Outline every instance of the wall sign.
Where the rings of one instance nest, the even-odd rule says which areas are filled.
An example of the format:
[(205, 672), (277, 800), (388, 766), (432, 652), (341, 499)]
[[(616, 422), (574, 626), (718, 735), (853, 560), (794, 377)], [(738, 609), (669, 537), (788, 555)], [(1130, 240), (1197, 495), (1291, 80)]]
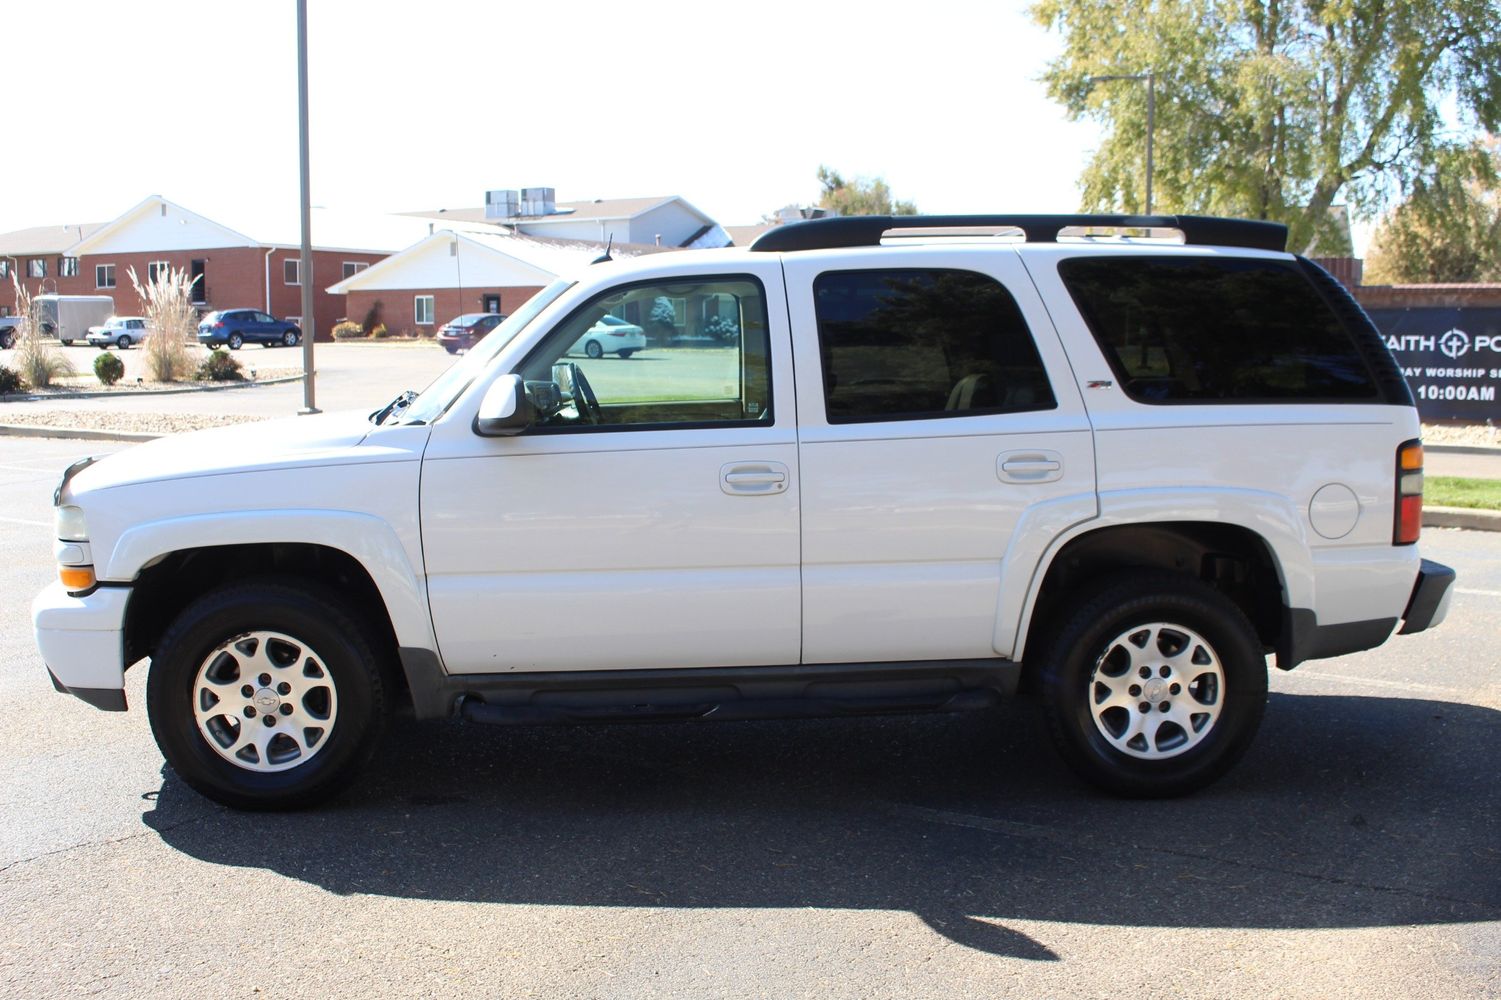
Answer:
[(1422, 419), (1462, 419), (1484, 423), (1501, 417), (1501, 308), (1413, 307), (1407, 308), (1367, 310), (1401, 368), (1411, 388)]

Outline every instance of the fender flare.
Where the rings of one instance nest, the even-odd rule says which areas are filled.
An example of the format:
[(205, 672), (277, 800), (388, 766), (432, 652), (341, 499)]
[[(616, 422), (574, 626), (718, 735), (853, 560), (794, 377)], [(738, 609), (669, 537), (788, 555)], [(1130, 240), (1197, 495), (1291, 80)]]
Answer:
[(428, 611), (424, 579), (413, 569), (394, 529), (384, 519), (368, 514), (334, 510), (285, 509), (281, 510), (232, 510), (158, 520), (135, 525), (122, 533), (100, 571), (100, 580), (134, 581), (143, 569), (175, 551), (192, 548), (281, 543), (310, 544), (340, 550), (356, 560), (371, 578), (381, 596), (400, 647), (437, 648)]
[[(1097, 530), (1115, 527), (1194, 523), (1239, 526), (1260, 538), (1267, 546), (1280, 581), (1284, 608), (1315, 608), (1315, 570), (1301, 512), (1285, 497), (1268, 491), (1226, 488), (1171, 487), (1100, 492), (1098, 517), (1076, 523), (1055, 534), (1036, 563), (1013, 564), (1010, 551), (1003, 569), (1001, 607), (998, 615), (995, 648), (1000, 655), (1019, 660), (1026, 647), (1034, 608), (1055, 557), (1071, 542)], [(1015, 537), (1022, 537), (1029, 527), (1030, 510), (1018, 525)], [(1007, 600), (1007, 595), (1025, 595), (1025, 600)]]

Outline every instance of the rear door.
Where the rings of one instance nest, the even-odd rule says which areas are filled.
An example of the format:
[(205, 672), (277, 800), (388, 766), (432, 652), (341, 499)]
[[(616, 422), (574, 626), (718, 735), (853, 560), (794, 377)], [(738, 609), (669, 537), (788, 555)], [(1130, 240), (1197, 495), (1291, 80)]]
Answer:
[(860, 255), (790, 254), (784, 261), (795, 331), (803, 517), (803, 660), (808, 663), (982, 658), (1008, 655), (1032, 568), (1053, 536), (1096, 513), (1093, 441), (1088, 419), (1050, 319), (1014, 250), (956, 252), (950, 248), (884, 248)]

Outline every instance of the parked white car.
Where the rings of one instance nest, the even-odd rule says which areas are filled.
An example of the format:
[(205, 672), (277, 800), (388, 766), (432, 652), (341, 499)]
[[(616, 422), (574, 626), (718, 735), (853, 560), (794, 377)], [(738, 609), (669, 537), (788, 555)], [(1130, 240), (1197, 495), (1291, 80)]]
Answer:
[(146, 321), (143, 317), (125, 316), (111, 316), (103, 324), (90, 327), (85, 338), (88, 344), (104, 349), (112, 345), (122, 350), (127, 349), (143, 340), (146, 334)]
[[(1374, 326), (1344, 289), (1313, 262), (1286, 252), (1280, 224), (1167, 216), (832, 218), (776, 227), (750, 247), (602, 262), (542, 290), (420, 393), (404, 393), (372, 413), (330, 414), (171, 436), (67, 468), (55, 493), (58, 580), (32, 604), (37, 643), (55, 686), (105, 710), (126, 709), (125, 668), (149, 658), (145, 703), (164, 758), (190, 787), (237, 808), (289, 808), (335, 795), (371, 757), (393, 707), (409, 700), (416, 716), (509, 724), (844, 715), (985, 708), (1018, 691), (1036, 697), (1058, 750), (1081, 776), (1119, 795), (1175, 795), (1202, 787), (1232, 767), (1252, 742), (1267, 703), (1268, 669), (1361, 651), (1444, 620), (1455, 573), (1418, 555), (1424, 463), (1413, 396)], [(680, 315), (728, 318), (740, 334), (721, 350), (668, 352), (652, 365), (569, 361), (608, 310), (650, 309), (665, 298)], [(1110, 227), (1179, 229), (1184, 241), (1070, 237)], [(980, 227), (1026, 241), (975, 238)]]
[(605, 315), (588, 329), (569, 350), (569, 354), (585, 356), (595, 360), (606, 354), (614, 354), (625, 360), (646, 347), (646, 338), (643, 328), (612, 315)]

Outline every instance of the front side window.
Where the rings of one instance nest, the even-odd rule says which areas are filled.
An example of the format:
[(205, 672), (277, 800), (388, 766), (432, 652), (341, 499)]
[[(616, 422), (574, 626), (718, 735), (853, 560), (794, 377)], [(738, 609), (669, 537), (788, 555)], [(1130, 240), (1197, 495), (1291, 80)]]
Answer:
[(73, 277), (77, 275), (78, 271), (78, 258), (65, 256), (59, 259), (59, 276), (64, 277)]
[(941, 268), (826, 272), (814, 280), (814, 295), (825, 390), (826, 417), (831, 424), (966, 416), (1052, 409), (1056, 402), (1028, 326), (1014, 298), (999, 281), (975, 272)]
[(102, 289), (116, 288), (115, 264), (96, 265), (96, 287)]
[(283, 261), (284, 275), (284, 284), (292, 286), (297, 286), (301, 285), (301, 260), (298, 258), (288, 258)]
[(1257, 258), (1165, 256), (1072, 258), (1059, 263), (1059, 274), (1129, 397), (1148, 404), (1338, 401), (1374, 401), (1379, 391), (1349, 332), (1307, 278), (1287, 262)]
[[(766, 298), (760, 282), (750, 276), (687, 276), (673, 281), (632, 284), (598, 295), (560, 322), (519, 368), (538, 414), (538, 427), (546, 430), (698, 427), (771, 422), (771, 379)], [(716, 300), (723, 323), (711, 332), (702, 303)], [(735, 334), (722, 332), (732, 324)]]
[(414, 323), (422, 325), (430, 325), (434, 323), (434, 295), (420, 295), (414, 297)]
[(28, 275), (32, 278), (42, 278), (46, 277), (47, 272), (45, 259), (37, 258), (33, 258), (28, 261)]

